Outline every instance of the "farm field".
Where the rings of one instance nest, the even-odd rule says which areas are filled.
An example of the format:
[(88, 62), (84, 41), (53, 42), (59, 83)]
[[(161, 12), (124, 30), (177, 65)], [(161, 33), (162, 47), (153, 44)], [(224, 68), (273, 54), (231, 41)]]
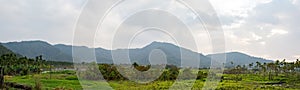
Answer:
[[(164, 90), (169, 89), (184, 89), (201, 90), (206, 85), (214, 86), (216, 90), (299, 90), (300, 86), (300, 61), (292, 62), (278, 61), (267, 63), (262, 63), (258, 62), (247, 65), (236, 65), (232, 62), (230, 67), (225, 67), (223, 73), (209, 73), (211, 69), (203, 68), (178, 67), (175, 65), (165, 65), (165, 68), (160, 71), (159, 67), (164, 65), (140, 65), (135, 62), (132, 64), (122, 64), (118, 65), (110, 64), (99, 64), (94, 62), (88, 63), (75, 64), (66, 62), (56, 62), (43, 60), (42, 56), (38, 56), (34, 60), (26, 57), (17, 57), (17, 55), (12, 54), (2, 55), (0, 59), (2, 67), (0, 67), (0, 80), (1, 89), (8, 90), (75, 90), (81, 90), (85, 89), (90, 90), (99, 89), (132, 90), (155, 90), (160, 89)], [(213, 84), (206, 84), (208, 79), (211, 76), (218, 79), (219, 83), (215, 85)], [(140, 81), (149, 80), (155, 80), (147, 83), (137, 83), (131, 80), (132, 77), (136, 78)], [(142, 72), (147, 71), (147, 74), (143, 74), (130, 71), (130, 68)], [(182, 81), (179, 84), (179, 86), (174, 86), (178, 81), (179, 77)], [(103, 78), (99, 78), (100, 72)], [(152, 67), (150, 71), (150, 67)], [(123, 71), (123, 73), (119, 71)]]
[[(223, 75), (224, 79), (219, 84), (217, 88), (217, 90), (234, 90), (238, 89), (243, 90), (269, 90), (283, 90), (281, 89), (290, 90), (296, 90), (300, 88), (300, 84), (298, 82), (300, 81), (294, 81), (294, 78), (283, 78), (283, 76), (279, 76), (274, 78), (274, 80), (268, 80), (267, 77), (261, 77), (260, 75), (250, 74), (245, 74), (238, 76), (243, 78), (239, 81), (232, 80), (237, 76), (235, 75), (229, 74), (225, 74)], [(40, 88), (41, 86), (43, 90), (82, 90), (82, 88), (79, 81), (78, 81), (74, 71), (61, 71), (63, 72), (59, 72), (51, 74), (51, 78), (50, 79), (50, 74), (38, 74), (22, 76), (5, 76), (5, 81), (8, 82), (14, 82), (20, 84), (32, 86), (34, 87), (36, 84), (36, 82), (40, 83)], [(165, 89), (169, 89), (169, 87), (175, 82), (173, 81), (156, 81), (146, 84), (137, 84), (137, 83), (126, 80), (121, 80), (123, 81), (108, 81), (108, 82), (113, 89), (120, 90), (142, 90)], [(200, 90), (203, 86), (205, 82), (205, 78), (204, 80), (196, 80), (195, 83), (190, 80), (186, 80), (185, 83), (190, 83), (194, 83), (193, 88), (191, 89), (196, 90)], [(89, 80), (87, 81), (82, 81), (89, 84), (85, 85), (90, 88), (102, 87), (98, 85), (105, 85), (106, 82), (105, 82)], [(280, 81), (284, 81), (287, 83), (281, 84), (267, 85), (263, 83), (279, 82)]]

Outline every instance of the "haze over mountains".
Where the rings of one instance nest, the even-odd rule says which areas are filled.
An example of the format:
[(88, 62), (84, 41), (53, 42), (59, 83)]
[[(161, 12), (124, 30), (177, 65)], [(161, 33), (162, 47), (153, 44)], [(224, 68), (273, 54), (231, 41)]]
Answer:
[[(181, 64), (181, 56), (180, 49), (183, 54), (196, 56), (200, 58), (200, 67), (208, 67), (211, 63), (209, 58), (213, 55), (219, 55), (217, 54), (204, 55), (199, 53), (183, 48), (177, 46), (169, 43), (158, 42), (154, 42), (142, 48), (132, 49), (126, 49), (108, 50), (101, 48), (90, 48), (82, 46), (74, 46), (61, 44), (53, 45), (43, 41), (23, 41), (21, 42), (16, 42), (2, 43), (3, 47), (0, 46), (0, 55), (4, 51), (8, 52), (11, 50), (12, 52), (20, 54), (28, 57), (33, 58), (39, 55), (43, 55), (46, 60), (59, 61), (63, 61), (72, 62), (72, 47), (79, 51), (76, 56), (73, 57), (80, 60), (94, 60), (94, 54), (98, 63), (113, 63), (112, 58), (112, 52), (115, 52), (119, 54), (117, 58), (124, 58), (123, 54), (129, 51), (129, 57), (132, 62), (136, 62), (140, 64), (149, 64), (149, 55), (151, 51), (156, 49), (160, 50), (165, 54), (168, 64), (179, 65)], [(261, 58), (255, 57), (238, 52), (231, 52), (226, 54), (226, 64), (224, 65), (230, 66), (230, 62), (234, 62), (234, 65), (243, 65), (257, 62), (271, 62), (273, 61)], [(185, 60), (192, 65), (194, 62), (195, 57), (184, 57)], [(91, 52), (95, 49), (95, 53)], [(6, 51), (5, 46), (7, 49)]]
[(35, 58), (37, 56), (42, 55), (45, 59), (49, 60), (58, 61), (71, 61), (72, 59), (72, 57), (62, 52), (58, 49), (46, 42), (40, 41), (24, 41), (22, 42), (15, 42), (3, 43), (2, 45), (9, 49), (15, 53), (17, 53), (30, 58)]

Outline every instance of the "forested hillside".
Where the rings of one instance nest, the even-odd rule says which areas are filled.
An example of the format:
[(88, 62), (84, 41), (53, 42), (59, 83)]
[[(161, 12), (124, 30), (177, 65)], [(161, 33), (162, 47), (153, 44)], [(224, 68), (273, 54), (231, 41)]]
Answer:
[(0, 45), (0, 55), (8, 54), (13, 53), (13, 52), (5, 47), (1, 44)]

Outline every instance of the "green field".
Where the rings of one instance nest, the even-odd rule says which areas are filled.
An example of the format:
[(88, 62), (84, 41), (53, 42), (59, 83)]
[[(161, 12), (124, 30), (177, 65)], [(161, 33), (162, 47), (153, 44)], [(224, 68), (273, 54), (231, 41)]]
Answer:
[[(139, 65), (136, 63), (129, 65), (98, 64), (94, 62), (92, 63), (83, 63), (74, 68), (73, 63), (47, 61), (43, 60), (41, 55), (35, 59), (29, 59), (25, 57), (20, 58), (12, 54), (0, 56), (1, 63), (0, 64), (0, 88), (12, 90), (18, 89), (51, 90), (80, 90), (84, 89), (93, 90), (96, 88), (106, 89), (127, 90), (145, 90), (170, 89), (191, 89), (187, 86), (191, 86), (193, 90), (200, 90), (206, 85), (215, 86), (217, 90), (289, 90), (300, 90), (300, 60), (293, 62), (278, 61), (269, 63), (264, 63), (256, 62), (255, 66), (253, 62), (247, 66), (245, 65), (238, 65), (224, 68), (224, 74), (218, 73), (208, 73), (209, 69), (201, 68), (181, 68), (174, 65), (166, 65), (165, 69), (160, 72), (162, 72), (157, 78), (156, 75), (159, 69), (149, 70), (150, 73), (142, 74), (130, 71), (130, 68), (133, 67), (140, 72), (147, 71), (150, 67), (155, 68), (163, 65)], [(142, 81), (155, 78), (155, 80), (149, 83), (137, 83), (122, 75), (118, 70), (122, 70), (128, 76), (138, 78)], [(220, 78), (218, 85), (210, 84), (206, 84), (207, 76), (212, 76), (215, 78)], [(181, 74), (183, 81), (180, 82), (176, 81)], [(174, 83), (179, 83), (180, 86), (174, 86)], [(100, 72), (103, 78), (99, 78)], [(82, 79), (79, 81), (77, 75)], [(120, 65), (122, 68), (117, 69)]]
[[(236, 77), (236, 75), (228, 74), (223, 74), (224, 78), (219, 84), (217, 88), (217, 90), (234, 90), (238, 89), (247, 90), (257, 90), (262, 89), (262, 90), (266, 89), (273, 90), (280, 90), (285, 89), (296, 90), (300, 88), (300, 84), (294, 83), (296, 82), (291, 82), (289, 78), (284, 78), (281, 76), (275, 77), (274, 80), (270, 81), (265, 77), (261, 77), (260, 75), (250, 74), (243, 74), (238, 77), (244, 78), (240, 81), (236, 81), (231, 79)], [(76, 77), (75, 72), (71, 71), (63, 71), (65, 72), (51, 74), (51, 78), (50, 79), (50, 74), (40, 74), (21, 76), (5, 76), (5, 81), (8, 82), (14, 82), (25, 85), (35, 86), (36, 82), (40, 82), (43, 90), (54, 90), (52, 89), (61, 90), (82, 90), (82, 88), (79, 81), (78, 81)], [(168, 89), (172, 85), (174, 81), (155, 81), (150, 83), (144, 84), (137, 84), (137, 83), (126, 80), (122, 81), (108, 81), (108, 82), (113, 89), (120, 90), (145, 90), (162, 89)], [(101, 87), (101, 85), (106, 85), (106, 82), (89, 80), (90, 81), (84, 81), (82, 82), (89, 83), (84, 86), (91, 88), (90, 89), (94, 88)], [(205, 80), (198, 80), (194, 82), (190, 81), (191, 80), (187, 80), (183, 83), (194, 83), (193, 90), (198, 90), (202, 88), (205, 82)], [(289, 81), (285, 84), (279, 85), (264, 85), (261, 83), (264, 83), (282, 81), (282, 80)]]

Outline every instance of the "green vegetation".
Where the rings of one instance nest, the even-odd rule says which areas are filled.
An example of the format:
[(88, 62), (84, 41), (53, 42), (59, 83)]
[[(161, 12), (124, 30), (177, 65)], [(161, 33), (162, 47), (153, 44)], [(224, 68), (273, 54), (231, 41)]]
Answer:
[[(86, 72), (82, 72), (76, 73), (75, 70), (52, 70), (58, 68), (65, 68), (63, 69), (73, 68), (72, 63), (60, 62), (52, 62), (43, 60), (41, 55), (34, 59), (30, 59), (25, 57), (18, 57), (13, 54), (7, 54), (1, 56), (0, 60), (2, 60), (0, 64), (3, 69), (4, 81), (7, 83), (15, 83), (30, 87), (33, 89), (42, 90), (81, 90), (82, 86), (78, 80), (77, 75), (82, 76), (83, 78), (82, 82), (86, 83), (83, 86), (90, 88), (99, 87), (107, 83), (103, 81), (99, 81), (99, 77), (97, 78), (98, 74), (92, 70), (100, 70), (104, 78), (109, 84), (113, 89), (122, 90), (127, 89), (132, 90), (138, 90), (169, 89), (174, 83), (179, 73), (182, 72), (184, 73), (184, 84), (194, 84), (192, 89), (197, 90), (201, 89), (204, 85), (208, 74), (208, 69), (182, 69), (177, 67), (173, 65), (167, 65), (165, 70), (159, 78), (152, 82), (144, 84), (140, 84), (129, 80), (122, 76), (117, 70), (116, 66), (111, 64), (98, 64), (98, 67), (88, 67)], [(263, 63), (258, 62), (247, 65), (238, 65), (233, 67), (229, 67), (224, 70), (224, 74), (221, 76), (221, 81), (218, 86), (216, 90), (235, 90), (239, 89), (246, 90), (268, 89), (275, 90), (280, 90), (285, 89), (296, 90), (300, 88), (300, 70), (299, 72), (300, 65), (300, 61), (298, 60), (295, 62), (286, 62), (284, 60), (270, 63)], [(154, 66), (147, 65), (145, 66), (141, 66), (136, 63), (135, 62), (132, 66), (140, 71), (147, 71), (151, 67), (156, 67)], [(197, 74), (197, 80), (193, 82), (192, 74)], [(153, 77), (151, 73), (146, 77)], [(13, 88), (10, 86), (3, 86), (6, 88)], [(87, 64), (97, 64), (95, 63), (84, 63)], [(234, 62), (231, 63), (234, 65)]]
[(42, 56), (40, 56), (35, 59), (29, 59), (25, 57), (19, 58), (14, 54), (5, 54), (0, 57), (0, 68), (4, 68), (4, 75), (27, 75), (31, 73), (40, 73), (41, 71), (41, 67), (43, 67), (45, 62), (45, 60), (42, 60)]
[(6, 76), (5, 78), (6, 82), (15, 82), (26, 85), (35, 86), (36, 80), (39, 79), (39, 81), (41, 84), (42, 89), (46, 89), (61, 88), (71, 88), (75, 89), (77, 88), (81, 88), (81, 86), (78, 81), (76, 76), (74, 75), (76, 74), (71, 74), (63, 72), (59, 72), (61, 73), (53, 73), (51, 79), (49, 75), (50, 74), (37, 74), (33, 75), (17, 76)]
[[(71, 74), (67, 74), (71, 72), (68, 71), (68, 73), (58, 73), (53, 74), (53, 78), (51, 79), (49, 78), (49, 74), (39, 74), (32, 76), (33, 75), (19, 76), (7, 76), (5, 77), (6, 81), (11, 82), (16, 82), (21, 84), (35, 86), (35, 78), (39, 78), (41, 83), (42, 87), (43, 90), (48, 89), (64, 89), (81, 90), (82, 88), (78, 80), (76, 80), (76, 75)], [(259, 75), (242, 74), (243, 80), (236, 82), (235, 80), (231, 80), (236, 76), (232, 74), (225, 74), (223, 79), (220, 83), (217, 89), (218, 90), (234, 90), (238, 89), (249, 90), (263, 89), (280, 90), (284, 89), (297, 90), (299, 87), (300, 89), (299, 84), (295, 84), (295, 87), (291, 84), (275, 85), (265, 85), (262, 83), (271, 82), (276, 82), (277, 80), (270, 81)], [(146, 84), (137, 84), (137, 83), (126, 80), (116, 81), (112, 80), (114, 81), (108, 81), (108, 82), (114, 89), (119, 90), (130, 89), (128, 90), (137, 89), (141, 90), (162, 89), (167, 89), (172, 85), (174, 81), (170, 80), (164, 81), (156, 81)], [(102, 84), (104, 85), (105, 82), (97, 81), (89, 80), (91, 81), (83, 81), (89, 83), (88, 87), (92, 88)], [(201, 89), (203, 86), (205, 82), (205, 80), (197, 80), (194, 85), (193, 88), (195, 90)], [(277, 79), (287, 79), (287, 81), (292, 80), (294, 79), (290, 79), (279, 77), (274, 78)], [(194, 83), (187, 80), (186, 80), (186, 83)]]
[[(42, 56), (38, 56), (34, 59), (32, 59), (25, 57), (18, 57), (17, 55), (13, 54), (5, 54), (1, 56), (0, 57), (0, 88), (19, 87), (21, 87), (18, 89), (32, 88), (39, 89), (41, 85), (40, 84), (38, 81), (39, 81), (39, 77), (34, 80), (31, 81), (34, 82), (35, 82), (36, 86), (34, 87), (24, 86), (16, 84), (17, 83), (4, 82), (4, 75), (11, 76), (25, 76), (30, 75), (34, 76), (35, 74), (39, 74), (43, 71), (48, 70), (50, 70), (50, 72), (53, 67), (60, 67), (62, 66), (66, 68), (67, 66), (72, 65), (71, 63), (61, 62), (47, 61), (42, 59)], [(74, 72), (73, 74), (75, 74)], [(30, 82), (29, 80), (28, 82)]]
[(43, 60), (43, 58), (42, 56), (38, 56), (34, 59), (32, 59), (25, 57), (17, 57), (17, 55), (13, 54), (5, 54), (0, 57), (0, 68), (4, 68), (4, 75), (21, 75), (36, 74), (41, 73), (43, 69), (44, 70), (51, 69), (51, 67), (62, 67), (66, 68), (67, 67), (71, 67), (69, 66), (74, 64), (70, 63), (64, 62), (59, 62), (49, 61)]

